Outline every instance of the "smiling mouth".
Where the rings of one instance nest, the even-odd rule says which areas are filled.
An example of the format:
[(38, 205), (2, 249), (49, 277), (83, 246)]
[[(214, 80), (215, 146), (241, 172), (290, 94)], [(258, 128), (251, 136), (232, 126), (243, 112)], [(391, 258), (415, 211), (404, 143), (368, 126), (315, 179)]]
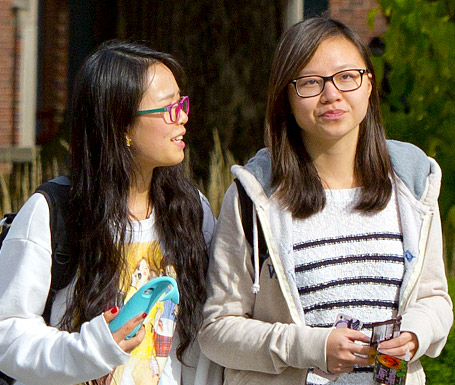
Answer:
[(179, 135), (181, 136), (178, 136), (172, 139), (173, 142), (179, 142), (183, 141), (183, 135)]

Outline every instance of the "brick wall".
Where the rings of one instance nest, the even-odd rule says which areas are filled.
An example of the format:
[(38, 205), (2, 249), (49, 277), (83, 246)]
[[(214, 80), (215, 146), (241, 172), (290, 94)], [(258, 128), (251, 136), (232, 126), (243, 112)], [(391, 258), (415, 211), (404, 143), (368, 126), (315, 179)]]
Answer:
[(41, 27), (42, 33), (42, 53), (41, 74), (42, 80), (41, 89), (39, 90), (40, 106), (37, 112), (38, 118), (41, 124), (41, 129), (37, 136), (37, 144), (45, 144), (58, 131), (59, 127), (63, 120), (67, 102), (68, 56), (68, 40), (69, 14), (67, 3), (59, 0), (52, 0), (44, 2), (44, 16)]
[(1, 50), (0, 57), (0, 146), (6, 146), (12, 143), (13, 115), (12, 111), (13, 105), (13, 77), (12, 79), (14, 57), (13, 53), (14, 47), (14, 21), (13, 12), (11, 8), (12, 4), (12, 0), (0, 0), (0, 46)]
[(368, 28), (367, 21), (367, 16), (370, 10), (378, 8), (378, 3), (374, 0), (330, 0), (329, 5), (330, 16), (340, 20), (361, 34), (367, 44), (370, 40), (370, 39), (385, 32), (387, 25), (385, 17), (381, 14), (378, 13), (375, 22), (375, 27), (373, 31)]
[[(58, 0), (49, 0), (44, 3), (44, 19), (41, 31), (42, 35), (43, 47), (41, 69), (42, 82), (41, 87), (38, 91), (38, 96), (41, 100), (39, 109), (37, 113), (37, 119), (41, 124), (41, 131), (36, 139), (45, 144), (56, 131), (63, 120), (67, 99), (68, 35), (69, 18), (67, 4)], [(20, 97), (19, 83), (22, 48), (20, 30), (15, 34), (15, 21), (13, 7), (13, 0), (0, 0), (0, 147), (8, 147), (19, 143), (19, 113), (18, 109)], [(16, 72), (16, 83), (12, 80)], [(14, 141), (12, 135), (14, 129), (15, 133)], [(15, 92), (12, 91), (15, 84)]]

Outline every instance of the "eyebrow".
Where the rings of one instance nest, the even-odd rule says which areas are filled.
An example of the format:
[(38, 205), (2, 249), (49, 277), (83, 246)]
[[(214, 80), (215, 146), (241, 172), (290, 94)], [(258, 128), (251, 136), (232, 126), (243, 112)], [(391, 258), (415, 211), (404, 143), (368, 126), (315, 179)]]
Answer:
[(181, 94), (181, 90), (180, 89), (176, 91), (178, 92), (176, 92), (165, 95), (159, 99), (157, 100), (160, 101), (171, 99), (176, 96), (176, 95)]
[[(344, 64), (335, 68), (335, 73), (334, 71), (331, 75), (341, 71), (352, 69), (356, 69), (360, 68), (363, 69), (368, 67), (365, 64), (361, 65), (354, 64), (350, 63), (352, 64)], [(316, 75), (323, 76), (321, 75), (315, 71), (308, 71), (304, 69), (299, 73), (298, 77), (299, 76), (307, 76)]]

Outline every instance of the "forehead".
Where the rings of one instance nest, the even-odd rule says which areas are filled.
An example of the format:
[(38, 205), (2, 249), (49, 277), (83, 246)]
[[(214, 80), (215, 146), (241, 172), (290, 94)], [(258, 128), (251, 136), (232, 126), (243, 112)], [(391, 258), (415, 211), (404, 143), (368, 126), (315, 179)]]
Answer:
[(344, 37), (340, 36), (326, 38), (323, 40), (308, 63), (299, 71), (299, 76), (311, 74), (327, 75), (331, 75), (336, 72), (346, 69), (365, 68), (366, 64), (359, 50), (351, 41)]
[(144, 98), (149, 99), (153, 101), (157, 101), (175, 98), (175, 95), (179, 93), (179, 88), (175, 78), (171, 70), (165, 65), (161, 63), (150, 65), (146, 73)]

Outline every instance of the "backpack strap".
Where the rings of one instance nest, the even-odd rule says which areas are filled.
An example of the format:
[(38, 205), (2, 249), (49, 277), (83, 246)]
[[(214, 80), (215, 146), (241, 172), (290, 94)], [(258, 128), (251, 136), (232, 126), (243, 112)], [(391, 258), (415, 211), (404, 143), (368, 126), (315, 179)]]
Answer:
[(70, 187), (68, 178), (58, 178), (44, 183), (37, 188), (35, 192), (40, 193), (45, 197), (49, 206), (52, 253), (51, 285), (44, 312), (43, 317), (47, 324), (49, 324), (52, 305), (57, 291), (66, 287), (71, 281), (75, 275), (77, 267), (76, 259), (71, 257), (70, 236), (68, 229), (68, 203)]
[(5, 373), (1, 372), (0, 373), (0, 385), (11, 385), (15, 383), (16, 381), (16, 380), (6, 375)]
[[(242, 225), (246, 239), (252, 248), (253, 242), (253, 203), (251, 199), (246, 192), (240, 181), (236, 178), (234, 181), (236, 185), (238, 191), (240, 206), (241, 213)], [(268, 251), (260, 221), (258, 219), (257, 224), (258, 235), (259, 257), (259, 265), (261, 269), (264, 262), (268, 257)], [(252, 252), (252, 260), (254, 254)]]

